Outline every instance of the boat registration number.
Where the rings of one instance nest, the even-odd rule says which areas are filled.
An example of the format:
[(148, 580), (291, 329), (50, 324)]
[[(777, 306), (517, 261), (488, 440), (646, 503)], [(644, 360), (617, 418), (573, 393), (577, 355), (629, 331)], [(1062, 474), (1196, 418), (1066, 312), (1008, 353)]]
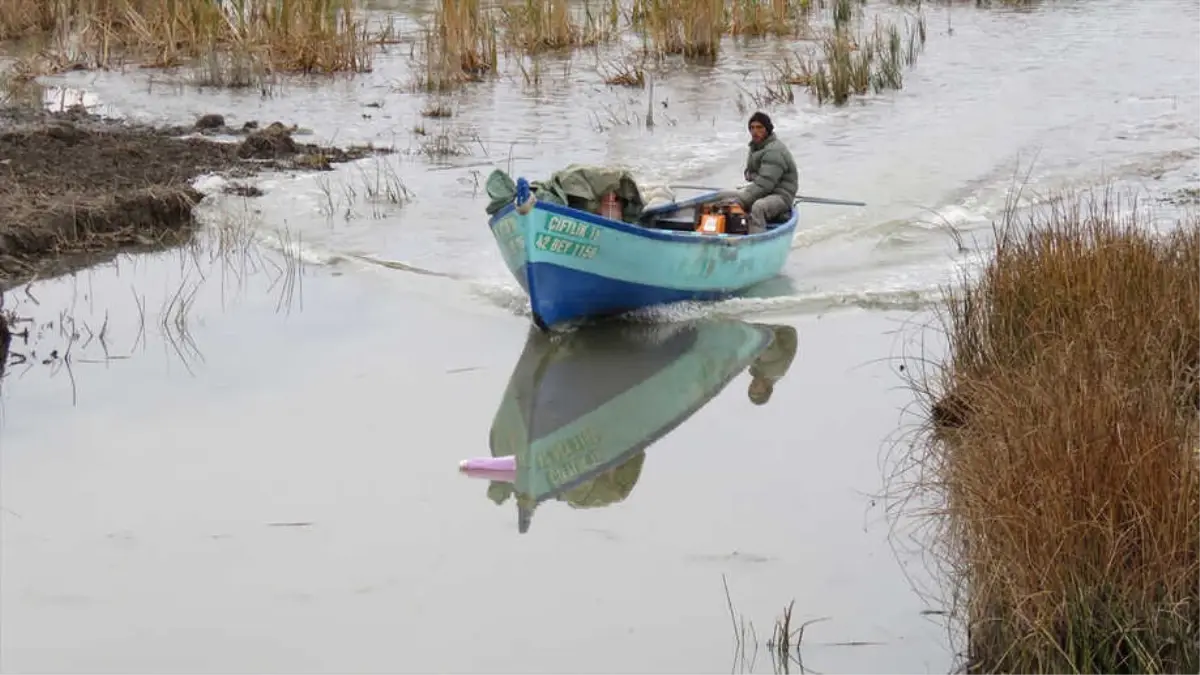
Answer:
[(598, 246), (540, 232), (535, 239), (535, 247), (540, 250), (556, 254), (586, 259), (594, 258), (599, 251)]
[(593, 225), (575, 220), (558, 216), (551, 216), (547, 224), (546, 229), (549, 233), (565, 235), (570, 237), (592, 241), (596, 241), (600, 235), (600, 229)]

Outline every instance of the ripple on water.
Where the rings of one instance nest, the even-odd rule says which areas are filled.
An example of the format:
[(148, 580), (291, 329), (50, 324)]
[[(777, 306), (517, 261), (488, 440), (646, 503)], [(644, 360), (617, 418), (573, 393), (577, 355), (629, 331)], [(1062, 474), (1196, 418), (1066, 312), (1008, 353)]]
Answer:
[[(421, 118), (426, 99), (407, 92), (406, 47), (378, 57), (374, 73), (318, 86), (287, 85), (271, 98), (245, 92), (182, 90), (144, 73), (74, 73), (47, 79), (111, 113), (175, 125), (217, 111), (235, 125), (250, 119), (298, 123), (323, 142), (394, 144), (400, 153), (305, 176), (268, 173), (255, 179), (266, 195), (249, 199), (221, 193), (222, 179), (201, 179), (208, 247), (230, 223), (241, 228), (223, 257), (201, 245), (33, 285), (34, 302), (12, 292), (4, 299), (48, 328), (40, 345), (61, 351), (79, 326), (75, 370), (39, 366), (4, 382), (3, 455), (4, 509), (5, 569), (27, 589), (0, 597), (26, 620), (4, 622), (6, 659), (46, 667), (49, 658), (212, 663), (305, 668), (318, 661), (366, 670), (408, 661), (457, 668), (572, 664), (602, 642), (599, 667), (711, 668), (728, 623), (716, 564), (736, 549), (753, 555), (730, 569), (755, 584), (730, 583), (738, 613), (766, 622), (799, 587), (796, 610), (810, 616), (835, 612), (804, 656), (822, 669), (942, 669), (941, 636), (891, 635), (887, 647), (849, 650), (820, 642), (869, 639), (912, 624), (918, 611), (879, 541), (866, 535), (859, 488), (873, 469), (872, 432), (893, 422), (874, 412), (903, 406), (877, 379), (854, 386), (855, 369), (889, 349), (875, 316), (822, 331), (804, 317), (796, 365), (767, 408), (749, 408), (744, 380), (658, 447), (678, 454), (652, 457), (635, 498), (613, 510), (546, 510), (535, 539), (511, 537), (509, 512), (454, 508), (462, 493), (483, 502), (482, 490), (448, 479), (456, 459), (486, 451), (489, 423), (521, 351), (527, 299), (505, 270), (484, 225), (482, 179), (495, 164), (538, 178), (571, 161), (621, 163), (657, 181), (726, 185), (740, 180), (746, 135), (736, 93), (759, 77), (761, 47), (731, 49), (716, 70), (680, 67), (655, 83), (656, 127), (645, 128), (646, 92), (604, 87), (582, 58), (566, 73), (548, 59), (540, 93), (506, 79), (449, 97), (456, 114), (445, 123)], [(928, 308), (940, 283), (977, 268), (993, 220), (1032, 159), (1037, 191), (1117, 176), (1165, 191), (1194, 183), (1200, 75), (1195, 2), (1046, 2), (1036, 11), (1003, 12), (931, 7), (929, 45), (902, 91), (832, 110), (805, 102), (769, 110), (801, 165), (804, 193), (865, 200), (866, 208), (805, 207), (786, 274), (743, 297), (715, 303), (686, 303), (635, 313), (629, 320), (654, 324), (709, 315), (761, 319), (855, 308), (902, 313)], [(576, 616), (505, 631), (498, 621), (469, 634), (479, 649), (460, 650), (465, 606), (510, 618)], [(370, 202), (365, 183), (395, 174), (414, 192), (411, 203)], [(792, 538), (752, 526), (767, 514), (819, 512), (828, 518), (792, 519)], [(428, 158), (422, 145), (441, 134), (463, 143), (470, 155)], [(420, 646), (397, 656), (395, 635), (420, 636)], [(956, 226), (972, 251), (958, 251), (942, 222)], [(372, 0), (383, 11), (400, 11), (408, 0)], [(539, 651), (531, 658), (521, 639), (533, 627)], [(587, 535), (589, 515), (615, 536)], [(279, 522), (313, 522), (310, 528), (269, 528)], [(806, 541), (828, 543), (815, 556)]]
[[(1200, 79), (1196, 71), (1196, 24), (1178, 20), (1198, 13), (1192, 2), (1133, 3), (1112, 1), (1047, 5), (1034, 11), (1008, 12), (938, 7), (925, 11), (930, 41), (899, 93), (871, 96), (840, 109), (815, 106), (801, 91), (796, 105), (770, 108), (777, 127), (802, 166), (802, 192), (865, 200), (866, 209), (806, 206), (786, 274), (831, 295), (852, 291), (876, 270), (906, 264), (912, 292), (922, 293), (942, 282), (946, 220), (967, 237), (986, 239), (1014, 181), (1028, 173), (1036, 191), (1100, 183), (1122, 172), (1168, 174), (1194, 158), (1179, 154), (1196, 148), (1195, 120), (1200, 113)], [(483, 180), (494, 166), (537, 179), (570, 162), (623, 165), (648, 182), (732, 185), (740, 181), (745, 148), (744, 107), (764, 73), (764, 59), (779, 60), (805, 43), (757, 43), (739, 47), (730, 41), (717, 68), (671, 65), (654, 78), (654, 102), (645, 90), (606, 87), (594, 70), (597, 63), (615, 54), (539, 61), (540, 87), (523, 86), (519, 75), (475, 85), (447, 97), (455, 114), (448, 120), (427, 120), (420, 115), (428, 99), (410, 92), (411, 66), (405, 47), (377, 55), (373, 72), (317, 85), (286, 79), (271, 97), (252, 92), (184, 89), (150, 73), (68, 73), (50, 80), (112, 113), (160, 123), (185, 123), (205, 112), (221, 112), (235, 124), (251, 119), (299, 123), (323, 142), (391, 144), (401, 153), (309, 177), (261, 176), (267, 195), (247, 203), (225, 198), (228, 208), (257, 208), (269, 229), (295, 231), (317, 260), (342, 261), (357, 255), (398, 263), (389, 269), (417, 268), (487, 285), (506, 275), (485, 224)], [(367, 203), (364, 182), (382, 166), (403, 181), (413, 200), (402, 205)], [(413, 40), (414, 18), (383, 2), (375, 20), (396, 12), (403, 40)], [(832, 256), (871, 267), (855, 269), (823, 262)], [(458, 156), (428, 156), (436, 145), (458, 148)], [(1114, 30), (1122, 36), (1122, 50), (1111, 49)], [(648, 130), (644, 116), (652, 106), (656, 125)]]

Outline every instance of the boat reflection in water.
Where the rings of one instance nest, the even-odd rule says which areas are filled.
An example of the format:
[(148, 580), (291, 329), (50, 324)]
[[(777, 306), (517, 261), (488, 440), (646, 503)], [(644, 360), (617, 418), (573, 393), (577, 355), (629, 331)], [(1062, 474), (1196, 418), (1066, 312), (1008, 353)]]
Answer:
[(764, 326), (730, 319), (644, 325), (616, 322), (599, 324), (564, 335), (550, 335), (532, 327), (490, 431), (491, 456), (508, 468), (467, 471), (470, 476), (490, 478), (487, 495), (499, 505), (515, 495), (518, 511), (518, 531), (527, 532), (536, 505), (553, 498), (577, 508), (602, 507), (626, 499), (640, 475), (645, 448), (678, 426), (717, 394), (749, 364), (753, 378), (747, 393), (752, 402), (762, 405), (789, 366), (796, 350), (796, 330), (788, 326)]

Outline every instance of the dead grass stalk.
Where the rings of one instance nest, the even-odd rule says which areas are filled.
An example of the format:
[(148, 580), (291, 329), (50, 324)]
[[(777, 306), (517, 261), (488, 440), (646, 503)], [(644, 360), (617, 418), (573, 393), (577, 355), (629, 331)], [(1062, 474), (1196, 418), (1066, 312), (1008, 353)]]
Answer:
[(788, 83), (807, 86), (819, 103), (831, 102), (836, 105), (844, 105), (853, 95), (902, 89), (904, 70), (914, 64), (926, 41), (927, 34), (925, 16), (918, 14), (913, 21), (906, 17), (903, 22), (903, 30), (897, 21), (875, 19), (871, 31), (852, 36), (848, 21), (837, 23), (820, 38), (818, 52), (799, 59), (794, 69), (787, 61), (779, 72), (779, 79)]
[(634, 0), (633, 18), (643, 34), (647, 50), (656, 55), (682, 55), (686, 58), (702, 61), (714, 61), (719, 53), (720, 42), (726, 27), (724, 0)]
[(148, 65), (164, 67), (179, 65), (217, 52), (236, 53), (259, 64), (266, 71), (311, 73), (358, 72), (370, 70), (373, 42), (352, 0), (108, 0), (8, 0), (0, 5), (0, 39), (33, 34), (51, 35), (56, 52), (69, 43), (86, 52), (86, 63), (103, 67), (128, 54)]
[(787, 0), (732, 0), (728, 11), (726, 31), (731, 35), (751, 37), (774, 35), (782, 36), (798, 34), (814, 4), (809, 0), (794, 2)]
[(609, 0), (608, 10), (594, 15), (588, 2), (584, 2), (582, 18), (571, 11), (569, 0), (520, 0), (502, 7), (500, 13), (506, 46), (513, 52), (531, 56), (542, 52), (580, 47), (593, 46), (612, 39), (618, 35), (619, 7), (616, 0)]
[(441, 92), (453, 90), (467, 82), (481, 80), (486, 74), (495, 72), (498, 60), (497, 49), (497, 25), (492, 14), (481, 9), (479, 0), (442, 0), (435, 11), (433, 27), (424, 31), (416, 87), (426, 91)]
[(1197, 672), (1200, 668), (1200, 479), (1197, 410), (1200, 398), (1200, 219), (1191, 217), (1164, 236), (1152, 234), (1136, 204), (1122, 212), (1120, 201), (1109, 190), (1099, 197), (1063, 197), (1021, 222), (1011, 212), (997, 229), (993, 257), (978, 278), (949, 291), (942, 319), (950, 353), (938, 373), (911, 376), (930, 414), (911, 461), (920, 471), (917, 488), (931, 495), (955, 596), (964, 598), (970, 672)]

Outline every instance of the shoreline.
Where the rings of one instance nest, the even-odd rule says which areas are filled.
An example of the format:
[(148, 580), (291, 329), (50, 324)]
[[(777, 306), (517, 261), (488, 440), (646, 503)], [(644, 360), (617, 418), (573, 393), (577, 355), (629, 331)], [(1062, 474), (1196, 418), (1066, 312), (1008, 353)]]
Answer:
[[(7, 290), (35, 278), (58, 275), (102, 262), (121, 252), (133, 250), (160, 250), (186, 244), (195, 232), (194, 209), (205, 196), (192, 185), (195, 179), (212, 173), (246, 180), (265, 170), (328, 171), (332, 165), (392, 151), (369, 147), (337, 148), (299, 142), (292, 137), (298, 130), (276, 121), (263, 127), (252, 121), (237, 129), (228, 128), (221, 115), (203, 115), (191, 126), (153, 127), (89, 113), (79, 105), (61, 113), (23, 107), (0, 108), (0, 173), (8, 174), (0, 185), (0, 261), (0, 290)], [(224, 189), (249, 197), (261, 194), (254, 187), (233, 182)], [(211, 136), (234, 137), (236, 142), (219, 141)]]

